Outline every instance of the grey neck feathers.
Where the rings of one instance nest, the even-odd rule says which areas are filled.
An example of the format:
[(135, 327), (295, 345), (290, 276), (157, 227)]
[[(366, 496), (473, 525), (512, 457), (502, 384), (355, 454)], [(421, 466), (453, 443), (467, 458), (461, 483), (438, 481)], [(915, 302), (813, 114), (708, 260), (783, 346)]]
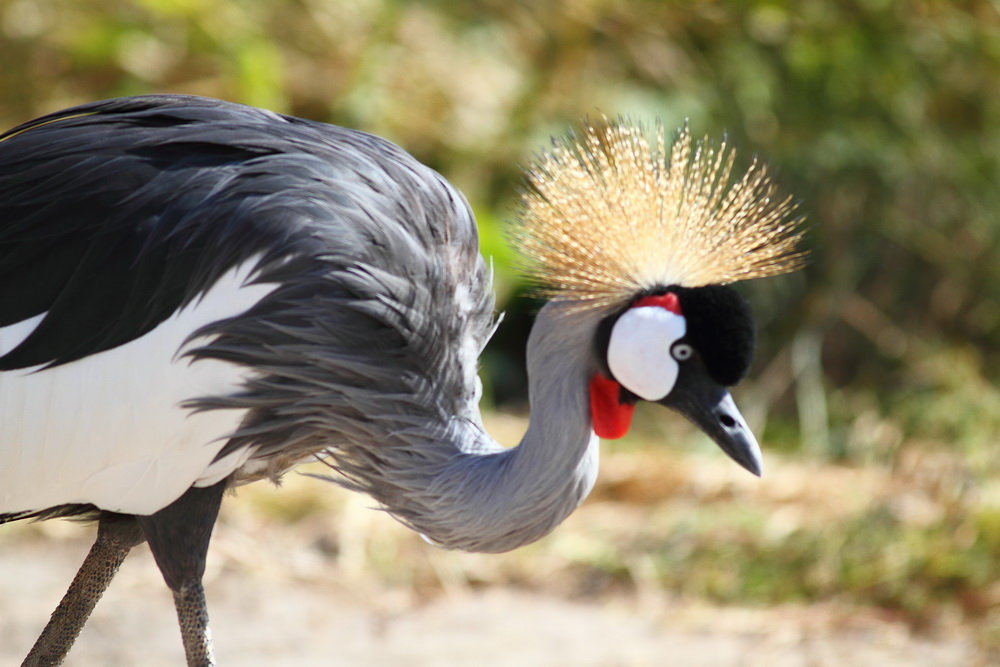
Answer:
[(594, 484), (598, 442), (590, 427), (587, 385), (595, 364), (592, 341), (597, 322), (568, 314), (562, 306), (548, 305), (540, 312), (530, 337), (528, 359), (532, 416), (521, 445), (505, 450), (483, 431), (475, 361), (492, 328), (493, 301), (472, 215), (462, 196), (437, 175), (394, 147), (367, 135), (342, 130), (334, 141), (319, 145), (321, 156), (280, 156), (298, 172), (305, 174), (268, 199), (269, 218), (256, 206), (253, 223), (286, 239), (260, 261), (260, 280), (281, 285), (244, 315), (216, 323), (200, 332), (212, 341), (191, 355), (237, 363), (253, 369), (242, 393), (203, 397), (188, 402), (193, 409), (244, 409), (248, 415), (218, 456), (247, 453), (252, 459), (232, 476), (235, 483), (279, 476), (298, 463), (320, 455), (338, 474), (337, 483), (373, 496), (390, 514), (446, 548), (500, 553), (545, 536), (577, 506)]
[[(449, 420), (444, 430), (419, 428), (406, 435), (408, 447), (388, 442), (362, 452), (351, 446), (331, 451), (332, 465), (346, 475), (352, 487), (370, 493), (394, 516), (442, 547), (481, 552), (504, 552), (532, 542), (549, 533), (579, 505), (593, 487), (598, 464), (598, 439), (590, 427), (588, 381), (596, 366), (591, 352), (594, 323), (566, 314), (562, 308), (551, 303), (540, 312), (530, 335), (527, 353), (531, 415), (528, 429), (519, 446), (504, 450), (483, 431), (477, 414)], [(373, 466), (371, 456), (379, 457)]]

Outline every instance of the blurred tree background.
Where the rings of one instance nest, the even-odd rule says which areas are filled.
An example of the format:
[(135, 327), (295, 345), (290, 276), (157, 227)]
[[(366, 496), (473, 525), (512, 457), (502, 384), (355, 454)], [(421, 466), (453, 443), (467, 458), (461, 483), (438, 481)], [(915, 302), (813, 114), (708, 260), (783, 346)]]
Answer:
[(664, 584), (673, 590), (768, 603), (843, 596), (900, 610), (919, 623), (945, 610), (978, 622), (1000, 638), (1000, 461), (996, 447), (1000, 422), (1000, 272), (1000, 12), (987, 0), (674, 2), (666, 0), (476, 0), (471, 2), (371, 0), (0, 0), (0, 124), (7, 127), (48, 111), (93, 99), (154, 92), (180, 92), (214, 96), (374, 132), (398, 143), (462, 188), (478, 214), (485, 253), (495, 258), (501, 307), (511, 312), (487, 361), (495, 402), (517, 401), (519, 350), (530, 313), (503, 242), (502, 221), (510, 215), (522, 164), (539, 148), (589, 115), (626, 115), (679, 127), (688, 118), (695, 135), (729, 136), (746, 162), (753, 153), (763, 156), (809, 220), (810, 266), (799, 274), (744, 286), (759, 315), (761, 345), (757, 366), (739, 397), (768, 451), (796, 460), (884, 471), (894, 488), (832, 528), (800, 526), (769, 542), (755, 536), (753, 520), (741, 528), (741, 544), (700, 533), (685, 553), (734, 570), (732, 582), (679, 574), (667, 541), (695, 528), (673, 525), (659, 543), (643, 546), (664, 559)]

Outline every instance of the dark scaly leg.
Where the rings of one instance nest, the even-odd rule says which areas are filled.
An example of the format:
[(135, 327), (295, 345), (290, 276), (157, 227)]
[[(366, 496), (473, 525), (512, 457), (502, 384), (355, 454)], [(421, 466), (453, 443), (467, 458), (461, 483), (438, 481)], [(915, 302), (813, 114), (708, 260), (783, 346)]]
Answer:
[(37, 667), (57, 665), (62, 663), (97, 603), (105, 592), (131, 548), (143, 542), (144, 538), (135, 517), (106, 512), (100, 515), (97, 538), (66, 593), (24, 661), (21, 667)]
[(173, 594), (189, 667), (210, 667), (215, 665), (207, 609), (202, 582), (209, 543), (226, 485), (224, 481), (211, 487), (203, 488), (192, 487), (172, 504), (150, 516), (139, 516), (137, 520), (148, 542), (156, 562)]

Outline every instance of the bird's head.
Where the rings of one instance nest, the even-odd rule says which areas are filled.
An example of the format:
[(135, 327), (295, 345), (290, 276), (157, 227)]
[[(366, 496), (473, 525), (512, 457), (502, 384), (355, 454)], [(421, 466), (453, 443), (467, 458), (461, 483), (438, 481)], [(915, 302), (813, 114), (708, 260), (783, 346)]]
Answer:
[(703, 140), (694, 145), (685, 127), (668, 148), (660, 125), (650, 138), (643, 129), (624, 121), (613, 123), (604, 119), (600, 125), (587, 127), (581, 137), (558, 142), (532, 165), (514, 240), (528, 263), (525, 270), (548, 299), (565, 302), (572, 310), (591, 311), (600, 323), (593, 334), (597, 365), (589, 386), (591, 420), (598, 437), (615, 438), (627, 433), (635, 404), (640, 400), (659, 403), (680, 412), (713, 439), (731, 457), (754, 474), (761, 475), (761, 450), (727, 390), (745, 377), (754, 356), (755, 330), (749, 305), (728, 283), (791, 271), (802, 264), (803, 254), (796, 251), (801, 219), (791, 217), (795, 207), (789, 197), (780, 197), (762, 165), (755, 161), (740, 179), (731, 179), (734, 155), (724, 144), (716, 149)]

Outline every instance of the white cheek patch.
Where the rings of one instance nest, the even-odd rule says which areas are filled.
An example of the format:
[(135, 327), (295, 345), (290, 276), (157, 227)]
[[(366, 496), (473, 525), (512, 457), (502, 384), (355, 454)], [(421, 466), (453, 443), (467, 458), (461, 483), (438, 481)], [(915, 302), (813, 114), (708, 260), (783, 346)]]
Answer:
[(616, 380), (627, 389), (641, 398), (650, 401), (658, 401), (667, 396), (675, 384), (679, 371), (678, 363), (671, 354), (671, 347), (686, 334), (686, 318), (661, 307), (652, 306), (632, 308), (621, 315), (613, 327), (608, 348), (607, 359), (609, 367)]

